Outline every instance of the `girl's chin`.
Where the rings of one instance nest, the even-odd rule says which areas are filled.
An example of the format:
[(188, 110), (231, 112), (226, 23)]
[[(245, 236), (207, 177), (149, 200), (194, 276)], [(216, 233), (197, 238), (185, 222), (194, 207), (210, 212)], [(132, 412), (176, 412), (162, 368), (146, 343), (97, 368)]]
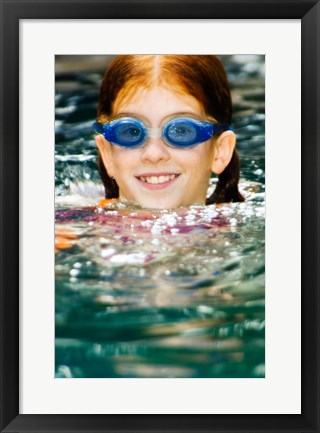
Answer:
[(129, 199), (123, 196), (120, 196), (120, 201), (124, 204), (130, 206), (136, 206), (147, 209), (164, 210), (175, 209), (183, 207), (196, 206), (201, 206), (205, 205), (205, 199), (202, 200), (198, 199), (185, 201), (185, 197), (178, 198), (174, 199), (171, 194), (171, 197), (166, 194), (166, 196), (162, 197), (155, 193), (153, 197), (143, 197), (143, 195), (139, 195), (139, 197)]
[(164, 201), (152, 199), (154, 200), (142, 200), (140, 199), (137, 203), (140, 207), (148, 209), (162, 210), (169, 209), (175, 209), (183, 206), (183, 203), (175, 202), (167, 200), (162, 200)]
[(168, 203), (158, 204), (160, 203), (152, 202), (149, 202), (145, 203), (140, 203), (139, 205), (143, 208), (147, 209), (162, 210), (175, 209), (180, 207), (183, 205), (176, 205)]
[(170, 210), (187, 207), (192, 206), (204, 206), (206, 202), (197, 200), (190, 202), (186, 203), (185, 201), (177, 201), (173, 202), (172, 200), (170, 201), (148, 200), (142, 201), (144, 200), (139, 200), (136, 204), (142, 208), (148, 209), (161, 210)]

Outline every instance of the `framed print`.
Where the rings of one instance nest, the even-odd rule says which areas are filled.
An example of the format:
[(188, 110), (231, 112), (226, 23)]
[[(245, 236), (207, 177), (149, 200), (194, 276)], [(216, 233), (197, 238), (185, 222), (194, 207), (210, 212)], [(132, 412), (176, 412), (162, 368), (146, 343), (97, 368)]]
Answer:
[(319, 107), (319, 1), (190, 2), (113, 2), (1, 1), (1, 280), (1, 431), (151, 431), (319, 431), (318, 185)]

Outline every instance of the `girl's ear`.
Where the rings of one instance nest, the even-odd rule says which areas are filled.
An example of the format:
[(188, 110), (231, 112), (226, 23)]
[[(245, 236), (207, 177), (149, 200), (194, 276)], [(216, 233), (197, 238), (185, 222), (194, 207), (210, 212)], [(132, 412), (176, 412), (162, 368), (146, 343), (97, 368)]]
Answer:
[(109, 176), (110, 177), (114, 177), (113, 172), (114, 172), (113, 168), (112, 159), (111, 144), (100, 134), (95, 137), (96, 144), (98, 148), (105, 168)]
[(232, 131), (224, 131), (217, 139), (215, 145), (214, 159), (211, 168), (213, 173), (218, 174), (222, 173), (229, 163), (232, 157), (233, 153), (236, 143), (236, 134)]

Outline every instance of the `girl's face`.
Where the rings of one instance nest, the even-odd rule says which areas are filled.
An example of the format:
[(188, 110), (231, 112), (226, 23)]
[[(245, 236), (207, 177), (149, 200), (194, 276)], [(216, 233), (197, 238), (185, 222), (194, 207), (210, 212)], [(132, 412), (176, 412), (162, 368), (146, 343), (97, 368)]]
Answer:
[[(195, 204), (205, 204), (207, 190), (210, 176), (214, 169), (215, 151), (214, 138), (189, 149), (178, 149), (170, 147), (159, 137), (150, 137), (143, 147), (134, 149), (125, 149), (107, 142), (103, 136), (99, 135), (96, 140), (105, 166), (109, 176), (114, 177), (119, 187), (120, 196), (145, 208), (166, 209)], [(198, 118), (204, 119), (204, 112), (198, 101), (190, 95), (173, 93), (163, 87), (157, 86), (148, 91), (139, 90), (131, 100), (127, 102), (125, 100), (115, 101), (113, 117), (131, 116), (139, 118), (149, 125), (149, 127), (158, 128), (163, 120), (170, 116), (180, 115), (184, 114)]]

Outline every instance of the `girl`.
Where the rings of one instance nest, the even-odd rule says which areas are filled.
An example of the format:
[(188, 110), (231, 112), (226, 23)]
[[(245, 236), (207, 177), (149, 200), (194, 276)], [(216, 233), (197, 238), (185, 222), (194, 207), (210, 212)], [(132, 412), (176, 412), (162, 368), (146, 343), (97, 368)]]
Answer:
[[(239, 172), (240, 167), (238, 154), (235, 148), (236, 138), (231, 126), (232, 105), (230, 91), (225, 71), (221, 62), (216, 56), (204, 55), (123, 55), (117, 57), (107, 70), (101, 85), (98, 107), (98, 117), (94, 127), (97, 133), (96, 142), (99, 151), (98, 160), (98, 168), (105, 190), (106, 199), (121, 198), (145, 208), (169, 209), (198, 204), (209, 204), (244, 200), (238, 190)], [(206, 197), (210, 178), (213, 172), (219, 177), (215, 190), (210, 197)]]

